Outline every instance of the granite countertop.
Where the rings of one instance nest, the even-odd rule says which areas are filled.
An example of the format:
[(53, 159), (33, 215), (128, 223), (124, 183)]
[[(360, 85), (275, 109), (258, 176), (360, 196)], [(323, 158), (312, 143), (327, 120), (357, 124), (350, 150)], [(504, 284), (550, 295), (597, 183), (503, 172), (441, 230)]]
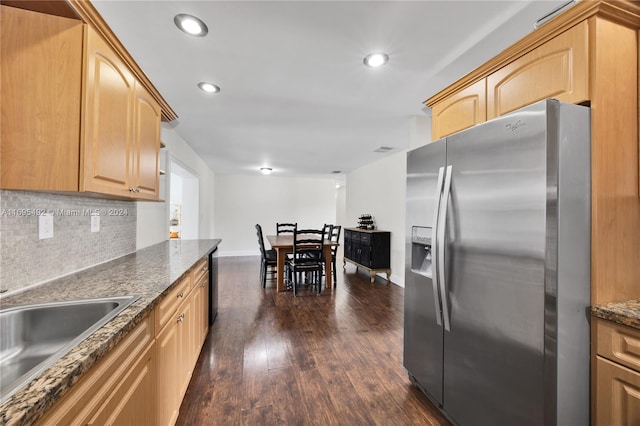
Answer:
[(591, 311), (593, 316), (612, 321), (619, 324), (635, 328), (640, 330), (640, 299), (633, 299), (628, 301), (618, 302), (613, 302), (601, 305), (592, 306)]
[(199, 259), (213, 251), (222, 240), (216, 239), (206, 240), (169, 240), (99, 265), (12, 295), (3, 296), (0, 300), (0, 306), (4, 308), (18, 305), (126, 295), (139, 295), (139, 299), (79, 344), (67, 354), (0, 405), (0, 424), (31, 424), (55, 403), (87, 371), (137, 325), (190, 269)]

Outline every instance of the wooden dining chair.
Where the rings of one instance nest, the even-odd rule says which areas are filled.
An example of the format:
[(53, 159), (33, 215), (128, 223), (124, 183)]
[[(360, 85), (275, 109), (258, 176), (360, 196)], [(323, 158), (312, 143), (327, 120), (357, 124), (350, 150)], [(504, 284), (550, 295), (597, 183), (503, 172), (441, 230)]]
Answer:
[[(324, 228), (319, 230), (313, 229), (297, 229), (297, 226), (293, 233), (293, 252), (291, 258), (287, 260), (286, 266), (287, 270), (287, 276), (290, 281), (295, 297), (299, 286), (316, 286), (318, 295), (321, 291), (322, 276), (324, 268)], [(303, 275), (306, 279), (303, 283)]]
[[(336, 258), (338, 249), (338, 245), (331, 247), (332, 259), (332, 264), (333, 284), (334, 288), (336, 286), (337, 278)], [(331, 229), (330, 238), (327, 238), (332, 242), (339, 243), (340, 236), (341, 230), (341, 225), (333, 225)]]
[(262, 225), (256, 224), (256, 228), (257, 234), (261, 255), (261, 261), (260, 278), (263, 288), (266, 288), (267, 275), (271, 275), (270, 279), (275, 279), (277, 274), (277, 252), (273, 249), (266, 250), (265, 248), (263, 234), (261, 226)]
[(293, 234), (295, 230), (297, 227), (297, 223), (277, 223), (276, 225), (276, 229), (277, 235), (288, 233)]

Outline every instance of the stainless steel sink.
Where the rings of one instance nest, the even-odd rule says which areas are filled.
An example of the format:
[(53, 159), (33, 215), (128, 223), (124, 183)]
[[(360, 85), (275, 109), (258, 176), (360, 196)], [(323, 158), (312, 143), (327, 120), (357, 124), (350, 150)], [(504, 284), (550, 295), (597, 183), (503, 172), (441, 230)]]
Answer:
[(101, 327), (136, 300), (139, 296), (115, 297), (40, 304), (0, 309), (0, 404), (19, 389), (62, 357), (96, 330)]

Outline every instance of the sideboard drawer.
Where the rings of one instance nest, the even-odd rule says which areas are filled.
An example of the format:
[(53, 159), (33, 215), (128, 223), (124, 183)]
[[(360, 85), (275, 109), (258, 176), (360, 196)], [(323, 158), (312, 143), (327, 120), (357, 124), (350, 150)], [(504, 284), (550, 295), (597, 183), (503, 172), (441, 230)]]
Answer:
[(349, 239), (353, 240), (360, 241), (361, 236), (360, 238), (361, 233), (348, 230), (345, 230), (345, 239)]

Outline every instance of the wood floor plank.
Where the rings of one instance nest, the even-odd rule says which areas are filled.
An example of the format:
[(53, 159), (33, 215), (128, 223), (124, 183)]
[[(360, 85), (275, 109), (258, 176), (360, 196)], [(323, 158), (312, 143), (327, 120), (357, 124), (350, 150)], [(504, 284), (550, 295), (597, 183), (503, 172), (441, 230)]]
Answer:
[(275, 419), (273, 413), (273, 408), (272, 404), (267, 406), (262, 406), (249, 409), (242, 409), (242, 424), (247, 426), (256, 425), (261, 425), (268, 426), (275, 425)]
[(278, 293), (274, 286), (261, 287), (259, 279), (259, 257), (225, 257), (219, 259), (219, 306), (217, 319), (210, 329), (180, 411), (177, 425), (368, 425), (448, 425), (447, 420), (425, 395), (411, 384), (402, 365), (403, 289), (380, 279), (370, 284), (368, 274), (338, 268), (338, 286), (319, 295), (303, 291), (298, 298), (290, 292)]
[(277, 397), (277, 402), (273, 407), (274, 420), (276, 424), (304, 424), (303, 419), (309, 421), (312, 417), (303, 401), (304, 395), (298, 384), (296, 372), (296, 368), (293, 366), (288, 368), (270, 370), (269, 374), (274, 384), (272, 390)]

